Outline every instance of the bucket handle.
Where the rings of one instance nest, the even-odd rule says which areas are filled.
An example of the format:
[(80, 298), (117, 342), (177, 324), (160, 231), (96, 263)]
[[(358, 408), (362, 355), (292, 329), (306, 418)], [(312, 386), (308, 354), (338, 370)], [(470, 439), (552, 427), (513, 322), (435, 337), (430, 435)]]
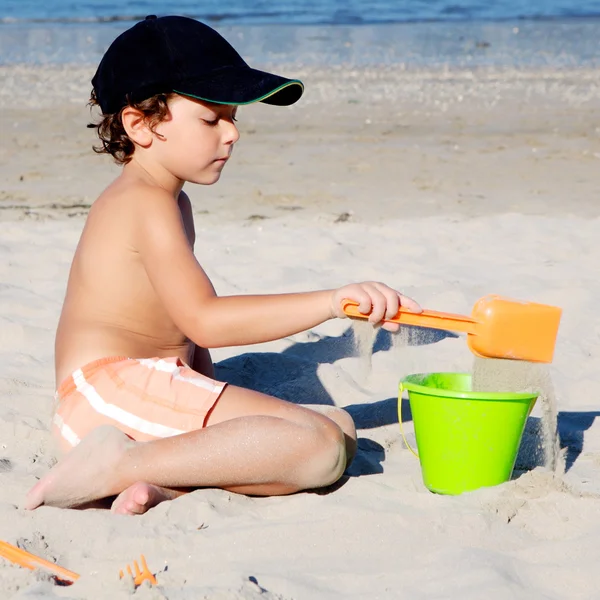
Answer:
[(406, 446), (415, 457), (419, 460), (419, 455), (412, 447), (407, 440), (403, 429), (402, 410), (402, 394), (405, 389), (401, 381), (399, 385), (398, 410), (398, 415), (400, 430), (403, 441)]

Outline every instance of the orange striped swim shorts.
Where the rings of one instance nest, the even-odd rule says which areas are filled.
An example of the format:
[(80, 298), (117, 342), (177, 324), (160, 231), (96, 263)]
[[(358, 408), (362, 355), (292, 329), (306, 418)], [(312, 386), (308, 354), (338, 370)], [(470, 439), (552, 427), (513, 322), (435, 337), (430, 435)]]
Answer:
[(58, 404), (52, 425), (52, 431), (62, 451), (67, 452), (79, 443), (81, 439), (93, 429), (101, 425), (108, 424), (115, 426), (135, 440), (143, 441), (172, 436), (204, 427), (207, 417), (226, 385), (198, 373), (177, 358), (161, 358), (133, 359), (125, 357), (109, 357), (92, 362), (72, 373), (59, 387), (56, 393)]

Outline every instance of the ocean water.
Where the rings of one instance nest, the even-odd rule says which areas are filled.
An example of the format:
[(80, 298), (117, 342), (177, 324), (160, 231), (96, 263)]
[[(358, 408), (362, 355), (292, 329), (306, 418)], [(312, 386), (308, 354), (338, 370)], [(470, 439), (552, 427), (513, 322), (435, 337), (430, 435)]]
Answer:
[(5, 22), (46, 22), (57, 23), (126, 21), (137, 20), (148, 14), (186, 14), (214, 24), (342, 24), (351, 25), (424, 21), (503, 20), (600, 16), (600, 0), (345, 0), (227, 0), (176, 0), (166, 3), (162, 0), (125, 0), (120, 2), (96, 0), (0, 0), (0, 21)]
[(0, 64), (96, 64), (112, 40), (134, 22), (149, 14), (184, 14), (207, 22), (220, 31), (251, 64), (340, 65), (398, 65), (404, 68), (442, 66), (547, 66), (554, 67), (600, 66), (600, 0), (383, 0), (174, 0), (167, 3), (162, 0), (0, 0)]

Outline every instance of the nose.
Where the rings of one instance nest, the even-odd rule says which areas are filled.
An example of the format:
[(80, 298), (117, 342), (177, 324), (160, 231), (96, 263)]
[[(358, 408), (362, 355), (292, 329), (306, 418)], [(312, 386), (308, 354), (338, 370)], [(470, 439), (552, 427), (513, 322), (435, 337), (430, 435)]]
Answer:
[(224, 135), (225, 141), (223, 142), (227, 145), (232, 145), (238, 141), (240, 137), (239, 131), (237, 127), (233, 121), (223, 121), (224, 125)]

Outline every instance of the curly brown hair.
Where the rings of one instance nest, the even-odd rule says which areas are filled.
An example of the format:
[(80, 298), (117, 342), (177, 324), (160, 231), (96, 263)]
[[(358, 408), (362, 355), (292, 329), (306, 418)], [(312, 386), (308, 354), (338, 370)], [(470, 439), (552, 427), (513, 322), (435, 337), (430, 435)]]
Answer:
[[(122, 122), (122, 108), (119, 112), (112, 114), (102, 114), (101, 120), (97, 123), (90, 123), (86, 127), (96, 129), (102, 145), (93, 147), (94, 152), (101, 154), (105, 153), (111, 155), (118, 164), (127, 164), (131, 159), (135, 149), (134, 143), (128, 136)], [(128, 105), (140, 111), (144, 116), (151, 130), (155, 133), (155, 127), (169, 115), (168, 101), (176, 94), (172, 93), (161, 93), (139, 102), (132, 102), (128, 100)], [(99, 106), (94, 89), (92, 90), (89, 102), (90, 107)]]

